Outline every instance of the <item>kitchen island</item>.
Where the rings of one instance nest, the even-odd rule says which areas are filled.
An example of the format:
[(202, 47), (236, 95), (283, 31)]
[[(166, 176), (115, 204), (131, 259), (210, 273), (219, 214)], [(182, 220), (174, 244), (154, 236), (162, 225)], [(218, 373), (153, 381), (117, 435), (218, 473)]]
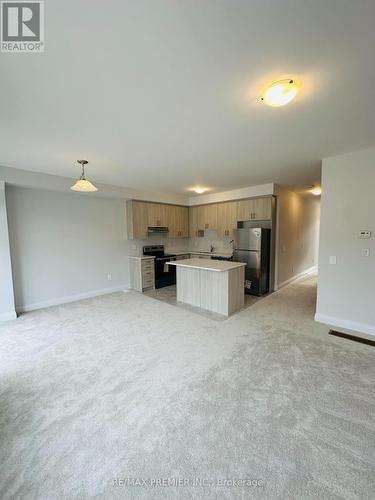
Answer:
[(242, 308), (244, 304), (244, 269), (246, 264), (241, 262), (221, 261), (206, 259), (192, 258), (167, 263), (176, 267), (177, 300), (204, 309), (227, 316)]

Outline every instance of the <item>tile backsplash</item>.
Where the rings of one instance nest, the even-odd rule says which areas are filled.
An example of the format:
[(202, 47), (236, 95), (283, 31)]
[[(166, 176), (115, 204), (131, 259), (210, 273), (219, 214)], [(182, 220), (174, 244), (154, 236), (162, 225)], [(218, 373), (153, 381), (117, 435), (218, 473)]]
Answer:
[(146, 245), (164, 245), (167, 253), (179, 252), (200, 251), (205, 252), (210, 250), (212, 244), (215, 252), (232, 253), (232, 247), (229, 237), (219, 237), (216, 232), (208, 230), (205, 233), (204, 237), (188, 238), (179, 238), (173, 239), (169, 238), (165, 235), (155, 234), (151, 234), (147, 240), (130, 240), (130, 255), (138, 255), (142, 254), (142, 248)]
[(189, 250), (194, 251), (210, 251), (211, 244), (214, 248), (214, 252), (232, 253), (233, 248), (230, 242), (232, 240), (228, 237), (219, 237), (215, 231), (209, 230), (205, 232), (204, 237), (188, 238), (189, 246)]

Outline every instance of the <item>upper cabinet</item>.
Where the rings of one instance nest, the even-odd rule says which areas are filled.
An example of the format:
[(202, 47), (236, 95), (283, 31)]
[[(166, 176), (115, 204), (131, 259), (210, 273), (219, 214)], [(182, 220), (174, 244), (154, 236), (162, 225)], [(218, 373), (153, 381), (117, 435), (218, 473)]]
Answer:
[(266, 220), (271, 219), (272, 213), (272, 201), (271, 197), (265, 197), (263, 198), (256, 198), (244, 200), (239, 201), (237, 205), (237, 221), (258, 220)]
[(172, 238), (185, 237), (189, 237), (189, 211), (188, 207), (178, 206), (174, 206), (170, 205), (168, 208), (168, 225), (169, 231), (168, 236)]
[(198, 225), (200, 230), (216, 230), (217, 228), (218, 219), (217, 216), (218, 204), (210, 204), (206, 205), (202, 205), (198, 207)]
[(127, 209), (128, 239), (148, 239), (148, 227), (168, 227), (169, 231), (167, 234), (169, 238), (187, 237), (189, 234), (189, 219), (188, 207), (133, 200), (131, 200), (126, 203)]
[(189, 207), (189, 236), (191, 237), (195, 237), (199, 236), (198, 214), (200, 207), (196, 206), (197, 207)]
[(161, 226), (168, 227), (168, 208), (167, 210), (168, 205), (161, 204), (157, 203), (147, 203), (147, 213), (148, 227), (163, 227)]
[(219, 236), (224, 237), (233, 237), (233, 231), (237, 226), (237, 202), (226, 202), (217, 204), (217, 219), (218, 223), (217, 230)]
[(272, 197), (262, 197), (236, 201), (223, 202), (190, 207), (132, 200), (127, 202), (128, 238), (133, 239), (148, 239), (148, 227), (169, 227), (168, 237), (171, 238), (203, 236), (205, 230), (216, 230), (219, 237), (233, 237), (233, 231), (237, 226), (237, 221), (260, 220), (270, 220), (272, 216)]
[(146, 239), (148, 236), (148, 203), (134, 200), (126, 201), (127, 221), (127, 230), (129, 239)]

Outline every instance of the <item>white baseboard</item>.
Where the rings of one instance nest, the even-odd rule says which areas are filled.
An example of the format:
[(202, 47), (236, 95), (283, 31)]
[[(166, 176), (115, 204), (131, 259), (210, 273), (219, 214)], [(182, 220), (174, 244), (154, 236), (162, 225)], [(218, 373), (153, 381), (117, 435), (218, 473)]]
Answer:
[(7, 313), (1, 313), (0, 316), (0, 322), (8, 321), (16, 319), (17, 317), (16, 311), (11, 311)]
[(16, 311), (19, 313), (29, 312), (35, 310), (49, 307), (77, 301), (82, 300), (120, 291), (129, 289), (130, 285), (128, 284), (124, 284), (109, 288), (101, 289), (63, 297), (53, 299), (36, 303), (28, 304), (22, 306), (16, 307)]
[(329, 326), (343, 329), (368, 335), (375, 336), (375, 326), (373, 325), (366, 324), (335, 317), (330, 316), (318, 313), (316, 313), (314, 319), (318, 322), (323, 323)]
[(307, 269), (298, 274), (293, 276), (287, 280), (283, 282), (276, 285), (275, 290), (278, 290), (290, 284), (291, 283), (303, 278), (310, 274), (316, 273), (317, 271), (317, 266), (313, 266), (313, 267)]

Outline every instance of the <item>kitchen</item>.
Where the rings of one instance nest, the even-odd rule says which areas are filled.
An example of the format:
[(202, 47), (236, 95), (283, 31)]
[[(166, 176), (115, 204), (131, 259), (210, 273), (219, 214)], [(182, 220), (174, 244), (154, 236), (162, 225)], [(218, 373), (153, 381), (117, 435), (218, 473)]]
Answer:
[[(242, 307), (245, 293), (262, 295), (274, 289), (274, 250), (275, 241), (272, 231), (276, 221), (276, 197), (273, 195), (187, 207), (134, 200), (127, 200), (128, 238), (134, 240), (147, 240), (147, 245), (142, 246), (142, 255), (129, 256), (131, 287), (141, 292), (175, 285), (177, 275), (177, 300), (225, 315), (229, 315)], [(208, 295), (212, 297), (217, 291), (219, 276), (223, 277), (222, 273), (232, 276), (234, 269), (242, 268), (243, 275), (235, 290), (227, 284), (226, 298), (220, 301), (221, 305), (212, 306), (200, 295), (199, 290), (193, 290), (186, 296), (180, 293), (183, 288), (182, 275), (187, 272), (188, 267), (194, 275), (198, 269), (205, 271), (211, 270), (215, 279), (212, 289)], [(231, 296), (240, 296), (237, 306), (228, 306)], [(197, 259), (216, 261), (209, 264), (201, 262)]]

